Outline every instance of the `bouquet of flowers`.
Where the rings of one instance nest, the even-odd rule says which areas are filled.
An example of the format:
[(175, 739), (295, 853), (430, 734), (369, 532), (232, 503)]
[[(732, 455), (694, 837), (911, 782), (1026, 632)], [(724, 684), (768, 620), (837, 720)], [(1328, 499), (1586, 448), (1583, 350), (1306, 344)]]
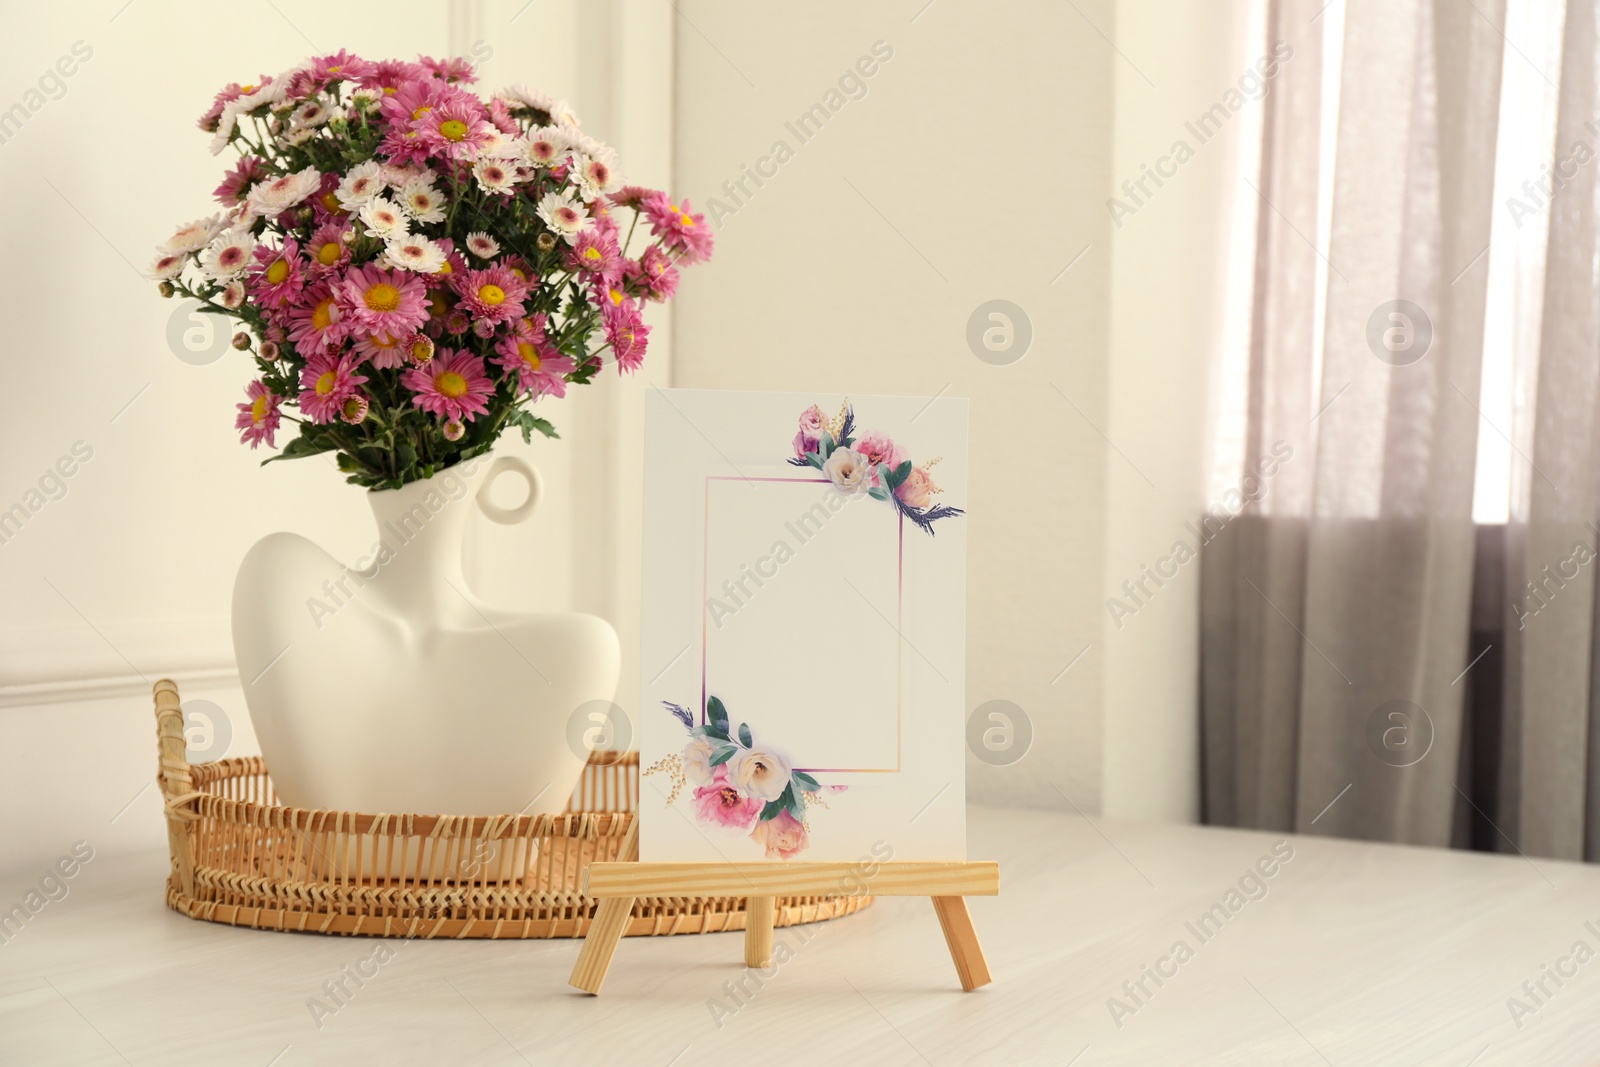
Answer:
[[(709, 259), (714, 242), (703, 217), (659, 191), (621, 184), (614, 150), (583, 132), (566, 103), (517, 85), (484, 101), (463, 86), (476, 81), (473, 67), (462, 59), (370, 62), (340, 50), (249, 85), (228, 85), (199, 121), (216, 154), (232, 145), (241, 155), (214, 193), (226, 210), (184, 225), (162, 246), (151, 272), (165, 296), (182, 295), (242, 325), (232, 344), (253, 356), (258, 373), (235, 420), (243, 443), (273, 447), (284, 418), (300, 427), (275, 460), (333, 451), (352, 484), (393, 489), (489, 450), (506, 427), (556, 436), (552, 423), (529, 410), (536, 400), (591, 381), (609, 359), (622, 373), (639, 367), (649, 340), (641, 304), (670, 299), (678, 283), (678, 265)], [(629, 250), (641, 219), (650, 236), (636, 255)]]
[(936, 520), (964, 514), (963, 509), (931, 502), (934, 495), (942, 492), (929, 473), (940, 457), (915, 467), (902, 448), (885, 434), (869, 431), (856, 438), (854, 410), (847, 400), (836, 417), (830, 419), (816, 404), (804, 410), (799, 417), (799, 429), (793, 441), (794, 455), (787, 460), (793, 466), (814, 468), (822, 472), (839, 491), (851, 494), (863, 492), (876, 499), (892, 503), (897, 511), (931, 536)]
[(690, 739), (680, 754), (669, 755), (644, 771), (644, 775), (667, 772), (672, 784), (666, 803), (671, 806), (685, 787), (691, 787), (695, 819), (707, 827), (746, 836), (762, 848), (767, 859), (793, 859), (809, 845), (808, 806), (827, 807), (823, 794), (840, 794), (848, 788), (840, 785), (823, 786), (808, 773), (792, 767), (788, 759), (773, 750), (757, 745), (746, 722), (733, 729), (723, 701), (711, 695), (706, 702), (706, 723), (697, 727), (689, 709), (665, 700), (662, 705), (685, 727)]

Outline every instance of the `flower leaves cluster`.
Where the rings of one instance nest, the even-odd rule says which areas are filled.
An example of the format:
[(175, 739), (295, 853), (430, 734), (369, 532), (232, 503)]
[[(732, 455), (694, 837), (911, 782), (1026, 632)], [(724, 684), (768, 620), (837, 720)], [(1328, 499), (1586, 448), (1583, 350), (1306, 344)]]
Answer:
[[(166, 296), (180, 294), (240, 323), (234, 346), (250, 354), (258, 373), (235, 417), (244, 444), (273, 446), (285, 418), (299, 427), (274, 460), (334, 452), (350, 483), (392, 489), (488, 451), (505, 429), (556, 436), (551, 422), (529, 409), (537, 401), (592, 381), (608, 361), (624, 373), (638, 369), (649, 343), (642, 305), (674, 296), (680, 265), (709, 259), (714, 244), (703, 217), (659, 191), (621, 183), (614, 150), (583, 132), (567, 103), (517, 85), (483, 100), (464, 87), (477, 80), (474, 68), (462, 59), (372, 62), (340, 50), (247, 85), (225, 86), (199, 121), (216, 154), (232, 146), (240, 157), (214, 192), (224, 211), (185, 225), (161, 246), (150, 273)], [(630, 251), (637, 231), (645, 247)]]
[(799, 429), (793, 441), (794, 455), (787, 460), (791, 465), (814, 468), (824, 473), (839, 491), (849, 494), (864, 492), (875, 499), (892, 503), (897, 511), (931, 536), (936, 520), (964, 514), (963, 508), (933, 504), (931, 498), (942, 491), (929, 474), (938, 457), (916, 467), (901, 447), (883, 433), (867, 432), (856, 438), (854, 410), (847, 400), (838, 414), (831, 421), (816, 404), (804, 410), (799, 417)]
[(808, 804), (822, 804), (821, 794), (844, 792), (845, 786), (823, 786), (810, 774), (793, 768), (781, 754), (757, 745), (748, 724), (741, 722), (735, 730), (722, 700), (712, 695), (706, 701), (706, 723), (697, 726), (689, 709), (663, 700), (663, 705), (687, 729), (690, 740), (676, 760), (676, 773), (694, 789), (693, 800), (697, 820), (713, 827), (745, 834), (764, 848), (768, 858), (790, 859), (802, 852), (810, 842), (805, 810)]

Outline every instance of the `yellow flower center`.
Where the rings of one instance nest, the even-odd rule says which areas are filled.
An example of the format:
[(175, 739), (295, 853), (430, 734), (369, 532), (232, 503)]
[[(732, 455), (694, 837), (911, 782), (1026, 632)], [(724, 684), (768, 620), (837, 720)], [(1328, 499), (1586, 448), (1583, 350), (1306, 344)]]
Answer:
[[(425, 114), (432, 110), (430, 106), (422, 106), (413, 111), (411, 118), (414, 120), (421, 118)], [(387, 90), (392, 92), (394, 90)]]
[(285, 260), (279, 258), (269, 266), (266, 272), (266, 277), (269, 283), (276, 285), (282, 283), (287, 277), (289, 273), (289, 266)]
[(441, 394), (449, 398), (457, 398), (463, 395), (467, 390), (467, 380), (461, 375), (452, 371), (446, 371), (438, 376), (436, 380), (436, 387)]
[(531, 370), (538, 370), (542, 362), (534, 346), (524, 341), (519, 341), (517, 345), (518, 353)]
[(338, 214), (346, 214), (333, 191), (331, 190), (321, 195), (320, 200), (323, 207), (331, 213)]
[(318, 396), (327, 396), (334, 390), (337, 379), (337, 373), (331, 370), (323, 373), (317, 380), (315, 390)]
[(341, 69), (341, 65), (336, 64), (328, 67), (327, 69), (327, 73), (332, 74), (339, 72)]
[(386, 86), (382, 88), (382, 92), (386, 95), (394, 95), (398, 90), (392, 86)]
[(608, 296), (614, 306), (620, 306), (625, 298), (625, 294), (617, 289), (613, 288), (608, 290)]
[(337, 243), (331, 241), (321, 246), (317, 253), (317, 259), (323, 266), (333, 266), (341, 256), (341, 249)]
[(590, 262), (597, 262), (601, 260), (603, 256), (599, 248), (591, 247), (584, 251), (584, 258)]
[(253, 84), (249, 85), (241, 86), (241, 95), (247, 95), (255, 91), (257, 87)]
[(478, 290), (477, 295), (479, 300), (486, 305), (495, 306), (502, 304), (506, 300), (506, 295), (500, 287), (492, 284), (484, 284)]
[(313, 327), (319, 330), (325, 330), (332, 322), (335, 303), (331, 298), (320, 302), (314, 310), (311, 319)]
[(255, 398), (251, 407), (251, 415), (253, 423), (261, 423), (266, 417), (268, 405), (268, 400), (266, 394)]
[(692, 228), (695, 224), (693, 218), (683, 212), (681, 208), (674, 206), (672, 209), (676, 215), (681, 225)]
[(433, 273), (441, 275), (448, 275), (453, 273), (453, 269), (447, 258), (442, 261), (440, 267)]
[(445, 298), (442, 293), (434, 292), (429, 295), (430, 314), (434, 317), (442, 317), (448, 314), (450, 309), (448, 302)]
[(400, 293), (397, 288), (386, 283), (379, 283), (369, 288), (363, 295), (363, 299), (366, 305), (370, 310), (381, 313), (392, 312), (398, 309), (400, 302)]
[(469, 131), (466, 124), (458, 120), (448, 120), (440, 124), (439, 131), (442, 136), (453, 142), (458, 142), (464, 139)]

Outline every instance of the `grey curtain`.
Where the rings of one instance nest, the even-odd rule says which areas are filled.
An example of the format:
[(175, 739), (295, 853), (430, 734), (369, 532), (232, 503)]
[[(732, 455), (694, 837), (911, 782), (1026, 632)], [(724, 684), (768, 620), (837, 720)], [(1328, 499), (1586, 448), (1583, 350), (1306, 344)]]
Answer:
[(1267, 39), (1287, 39), (1296, 50), (1265, 102), (1249, 369), (1245, 475), (1281, 441), (1294, 451), (1273, 476), (1269, 492), (1224, 527), (1202, 553), (1202, 734), (1205, 819), (1215, 823), (1438, 845), (1471, 831), (1456, 813), (1469, 796), (1456, 788), (1462, 761), (1475, 555), (1472, 509), (1480, 377), (1501, 64), (1504, 0), (1415, 0), (1346, 5), (1331, 202), (1331, 238), (1318, 247), (1322, 125), (1321, 0), (1270, 0)]

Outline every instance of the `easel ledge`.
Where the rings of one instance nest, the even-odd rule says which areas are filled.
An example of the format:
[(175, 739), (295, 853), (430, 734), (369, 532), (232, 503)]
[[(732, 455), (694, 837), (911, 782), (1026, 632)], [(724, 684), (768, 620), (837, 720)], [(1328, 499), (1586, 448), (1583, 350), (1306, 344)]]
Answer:
[(887, 862), (868, 873), (858, 864), (841, 862), (737, 863), (637, 863), (637, 823), (624, 843), (620, 861), (592, 863), (584, 877), (586, 894), (600, 901), (568, 984), (593, 995), (599, 993), (637, 897), (727, 896), (748, 898), (744, 961), (751, 968), (771, 965), (775, 901), (778, 896), (838, 894), (849, 890), (876, 896), (930, 896), (964, 990), (972, 991), (993, 980), (964, 900), (966, 896), (999, 894), (999, 866), (993, 861), (943, 862)]

